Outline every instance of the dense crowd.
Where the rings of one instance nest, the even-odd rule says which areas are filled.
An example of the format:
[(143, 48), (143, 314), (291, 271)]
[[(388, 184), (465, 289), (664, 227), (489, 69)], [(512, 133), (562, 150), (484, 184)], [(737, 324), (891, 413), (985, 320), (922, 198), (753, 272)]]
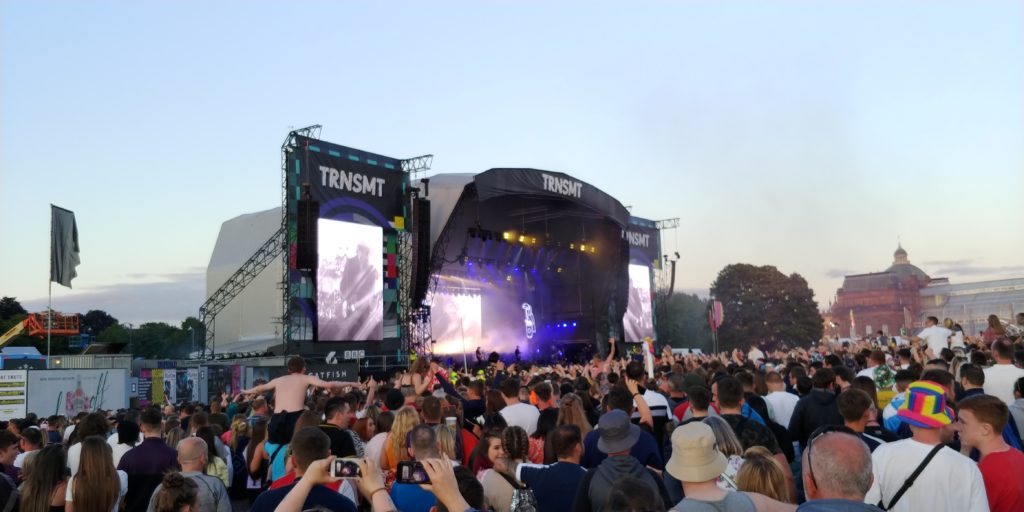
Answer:
[[(420, 356), (408, 369), (354, 383), (325, 381), (306, 374), (302, 358), (291, 358), (286, 375), (208, 404), (166, 404), (139, 409), (9, 421), (0, 434), (0, 511), (228, 511), (241, 502), (252, 510), (495, 511), (855, 511), (1024, 511), (1024, 368), (1024, 313), (1006, 327), (997, 320), (977, 339), (931, 318), (916, 336), (823, 342), (813, 347), (711, 354), (662, 352), (626, 357), (612, 339), (608, 355), (576, 364), (540, 365), (524, 361), (504, 362), (497, 353), (469, 368), (445, 367), (439, 360)], [(338, 459), (352, 458), (357, 478), (340, 478), (330, 470)]]

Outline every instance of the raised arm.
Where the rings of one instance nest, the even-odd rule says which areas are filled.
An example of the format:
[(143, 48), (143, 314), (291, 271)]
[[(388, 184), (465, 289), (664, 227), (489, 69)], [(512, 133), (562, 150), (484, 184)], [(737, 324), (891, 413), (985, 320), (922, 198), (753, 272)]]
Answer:
[(242, 394), (248, 395), (257, 394), (261, 394), (275, 389), (277, 379), (270, 380), (271, 381), (261, 385), (256, 386), (252, 388), (242, 390)]
[(633, 396), (633, 398), (640, 416), (640, 423), (644, 423), (647, 424), (653, 428), (654, 424), (652, 415), (648, 405), (643, 397), (643, 394), (639, 392), (638, 382), (627, 377), (625, 379), (626, 387)]
[(357, 382), (324, 381), (318, 377), (312, 375), (307, 375), (306, 384), (320, 388), (338, 388), (351, 387), (360, 389), (364, 386), (361, 383)]

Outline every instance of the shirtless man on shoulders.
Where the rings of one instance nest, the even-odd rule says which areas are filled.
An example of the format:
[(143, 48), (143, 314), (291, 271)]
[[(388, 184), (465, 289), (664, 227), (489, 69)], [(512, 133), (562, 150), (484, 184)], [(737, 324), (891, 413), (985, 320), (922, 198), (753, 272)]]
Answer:
[(295, 423), (305, 408), (305, 400), (309, 387), (338, 389), (347, 387), (362, 388), (362, 384), (358, 382), (347, 382), (325, 381), (315, 376), (307, 375), (303, 358), (297, 356), (289, 359), (287, 363), (288, 374), (274, 379), (267, 383), (243, 390), (241, 394), (248, 395), (260, 394), (270, 391), (274, 391), (274, 412), (268, 425), (268, 435), (272, 441), (280, 444), (289, 443)]

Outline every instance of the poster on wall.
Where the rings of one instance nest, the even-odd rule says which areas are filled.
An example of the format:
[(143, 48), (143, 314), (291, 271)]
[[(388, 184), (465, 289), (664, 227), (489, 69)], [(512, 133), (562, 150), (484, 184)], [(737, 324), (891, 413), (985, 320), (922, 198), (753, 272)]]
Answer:
[(172, 369), (163, 369), (163, 392), (167, 402), (173, 404), (177, 402), (176, 391), (176, 370)]
[(28, 398), (28, 410), (42, 417), (57, 414), (72, 417), (80, 412), (90, 413), (100, 410), (111, 411), (128, 407), (127, 391), (128, 373), (126, 369), (77, 369), (75, 370), (36, 370), (29, 372), (27, 380)]
[(138, 381), (137, 394), (139, 407), (143, 408), (146, 407), (152, 403), (152, 370), (148, 369), (142, 369)]
[(26, 394), (27, 370), (4, 370), (0, 372), (0, 420), (5, 421), (17, 418), (25, 418), (28, 412), (26, 406)]
[(232, 396), (242, 389), (242, 367), (239, 365), (219, 365), (205, 367), (207, 374), (207, 390), (210, 397), (220, 397), (222, 393), (227, 393)]
[(165, 384), (164, 375), (164, 369), (153, 369), (151, 375), (151, 399), (152, 403), (161, 404), (164, 402), (165, 397), (164, 382)]
[(189, 401), (196, 402), (199, 398), (199, 368), (190, 368), (186, 370), (180, 370), (176, 372), (176, 398), (178, 402)]
[(287, 374), (287, 369), (279, 366), (271, 367), (246, 367), (245, 372), (246, 378), (244, 382), (245, 388), (251, 388), (258, 384), (262, 384), (268, 382), (273, 379)]

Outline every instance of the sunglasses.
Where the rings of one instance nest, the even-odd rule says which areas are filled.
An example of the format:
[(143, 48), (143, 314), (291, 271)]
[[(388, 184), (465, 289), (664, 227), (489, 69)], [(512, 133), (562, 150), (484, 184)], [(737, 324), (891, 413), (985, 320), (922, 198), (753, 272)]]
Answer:
[(860, 439), (859, 435), (851, 429), (845, 426), (839, 425), (825, 425), (815, 430), (808, 439), (807, 448), (807, 470), (814, 485), (818, 487), (813, 471), (812, 456), (812, 451), (813, 443), (819, 438), (829, 433), (841, 433), (850, 435)]

